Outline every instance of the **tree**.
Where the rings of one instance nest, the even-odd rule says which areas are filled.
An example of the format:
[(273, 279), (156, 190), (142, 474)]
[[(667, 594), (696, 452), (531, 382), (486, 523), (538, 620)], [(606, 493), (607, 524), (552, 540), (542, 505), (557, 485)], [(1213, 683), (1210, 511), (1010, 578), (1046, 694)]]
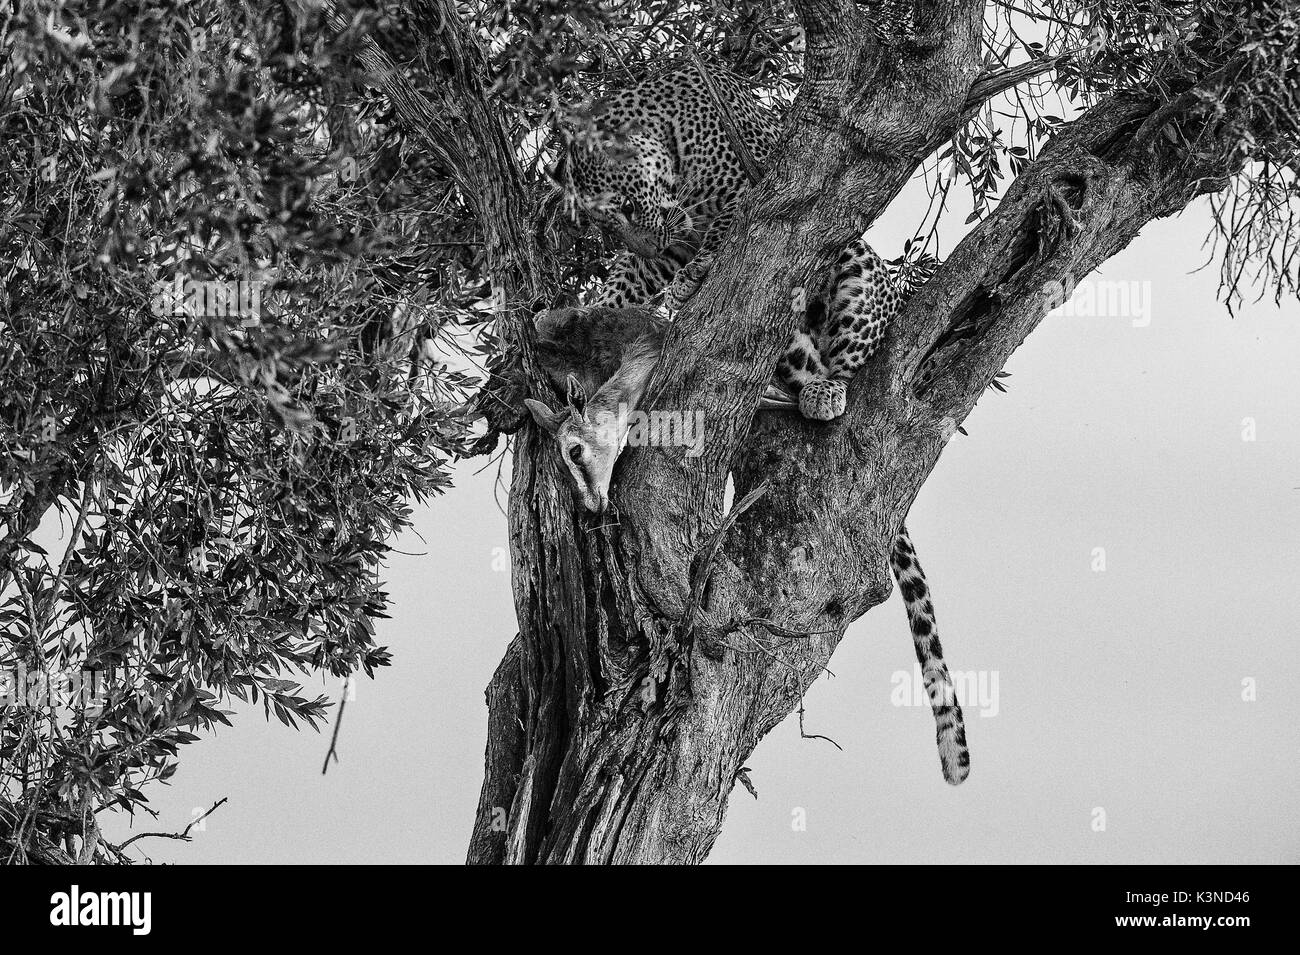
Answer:
[[(28, 365), (6, 365), (6, 383), (49, 379), (48, 389), (5, 388), (6, 511), (5, 655), (81, 662), (113, 633), (152, 684), (73, 725), (31, 708), (0, 726), (0, 765), (10, 769), (0, 801), (0, 836), (29, 857), (118, 857), (92, 824), (100, 807), (143, 802), (132, 778), (158, 779), (224, 696), (254, 689), (309, 719), (321, 709), (274, 681), (277, 666), (325, 667), (339, 675), (383, 660), (366, 622), (384, 606), (371, 569), (404, 516), (402, 498), (443, 488), (446, 455), (466, 450), (459, 416), (420, 398), (426, 385), (449, 397), (465, 382), (446, 373), (410, 375), (406, 335), (467, 329), (494, 371), (475, 403), (492, 425), (478, 452), (514, 432), (509, 517), (518, 633), (489, 686), (486, 767), (469, 862), (696, 862), (706, 857), (747, 754), (800, 700), (849, 625), (889, 595), (888, 545), (949, 437), (1057, 296), (1132, 240), (1145, 223), (1212, 197), (1228, 305), (1255, 280), (1279, 297), (1296, 293), (1296, 4), (1185, 0), (722, 0), (718, 3), (411, 0), (390, 6), (332, 1), (159, 3), (21, 3), (0, 36), (14, 53), (0, 89), (0, 135), (24, 144), (0, 184), (19, 217), (3, 225), (8, 323)], [(784, 111), (783, 137), (702, 287), (673, 325), (657, 380), (654, 408), (703, 410), (709, 439), (699, 458), (672, 448), (629, 448), (614, 488), (619, 521), (592, 526), (579, 514), (547, 439), (523, 423), (522, 393), (549, 394), (530, 347), (530, 314), (568, 301), (601, 274), (602, 239), (583, 228), (563, 178), (563, 145), (593, 135), (592, 98), (677, 56), (732, 69)], [(936, 198), (910, 255), (932, 251), (953, 183), (969, 188), (975, 207), (964, 235), (899, 317), (884, 350), (851, 387), (849, 413), (830, 426), (752, 413), (794, 322), (790, 300), (921, 171)], [(143, 319), (153, 281), (246, 274), (270, 265), (268, 326)], [(81, 501), (67, 567), (44, 562), (29, 541), (42, 514)], [(39, 162), (54, 150), (82, 161), (54, 199), (35, 190)], [(190, 571), (191, 548), (206, 540), (222, 555), (220, 586)], [(117, 169), (106, 215), (79, 193), (105, 167)], [(271, 506), (255, 546), (218, 529)], [(178, 412), (172, 395), (214, 379), (228, 389)], [(362, 450), (338, 442), (343, 404), (369, 439)], [(106, 437), (160, 451), (124, 466)], [(355, 188), (334, 190), (350, 158), (365, 171)], [(191, 29), (215, 39), (197, 74)], [(63, 441), (35, 443), (48, 406)], [(176, 42), (141, 45), (138, 22)]]
[[(291, 10), (278, 4), (23, 2), (7, 5), (0, 28), (0, 140), (0, 383), (0, 861), (125, 862), (146, 843), (114, 844), (102, 833), (110, 814), (148, 812), (147, 788), (175, 773), (178, 748), (228, 716), (231, 698), (258, 703), (289, 726), (320, 723), (327, 701), (304, 692), (292, 672), (369, 673), (389, 660), (373, 633), (388, 601), (376, 571), (393, 533), (408, 523), (410, 505), (446, 487), (449, 456), (463, 445), (463, 377), (412, 360), (414, 339), (443, 335), (482, 295), (457, 281), (455, 262), (471, 257), (447, 183), (407, 149), (384, 104), (357, 80), (350, 34), (303, 33)], [(46, 554), (38, 531), (61, 521), (67, 531), (61, 552)]]
[[(669, 449), (628, 449), (617, 488), (618, 525), (585, 527), (568, 502), (560, 468), (532, 429), (516, 440), (510, 518), (519, 633), (488, 688), (490, 740), (470, 862), (698, 862), (707, 856), (744, 759), (766, 732), (792, 711), (850, 623), (888, 596), (888, 545), (949, 436), (1050, 306), (1043, 290), (1068, 286), (1122, 248), (1151, 220), (1181, 210), (1200, 194), (1231, 197), (1218, 220), (1224, 245), (1224, 294), (1232, 300), (1247, 262), (1281, 294), (1296, 291), (1294, 209), (1296, 194), (1296, 9), (1277, 4), (881, 2), (794, 0), (807, 48), (781, 145), (700, 291), (677, 318), (660, 367), (655, 407), (703, 409), (709, 425), (706, 452), (695, 459)], [(898, 318), (884, 356), (851, 389), (851, 410), (828, 429), (796, 419), (754, 420), (754, 405), (793, 325), (788, 292), (825, 268), (844, 243), (871, 223), (934, 151), (951, 159), (977, 192), (976, 224)], [(437, 44), (455, 65), (444, 88), (470, 111), (483, 95), (465, 80), (487, 67), (445, 6)], [(1036, 112), (1048, 91), (1023, 93), (1017, 84), (1047, 73), (1080, 108), (1069, 122)], [(1010, 89), (1026, 143), (1001, 143), (989, 99)], [(671, 4), (646, 14), (656, 26), (677, 16), (690, 43), (705, 44), (688, 11)], [(994, 206), (998, 161), (1004, 155), (1018, 176)], [(1046, 27), (1041, 40), (1025, 42), (1017, 15)], [(512, 336), (528, 362), (527, 328), (515, 312)], [(520, 282), (507, 295), (528, 303), (537, 289)], [(728, 472), (740, 504), (723, 513)], [(655, 27), (636, 36), (655, 55)], [(517, 262), (536, 259), (527, 245), (512, 250)], [(1024, 64), (1006, 65), (1015, 49), (1024, 50)]]

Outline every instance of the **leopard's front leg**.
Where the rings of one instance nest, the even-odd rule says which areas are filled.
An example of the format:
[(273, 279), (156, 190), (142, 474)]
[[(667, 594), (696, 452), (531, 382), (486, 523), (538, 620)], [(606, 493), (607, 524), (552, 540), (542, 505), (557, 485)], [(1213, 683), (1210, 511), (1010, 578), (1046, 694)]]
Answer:
[[(795, 331), (788, 347), (778, 364), (774, 377), (779, 386), (797, 397), (797, 406), (802, 415), (813, 420), (830, 420), (844, 413), (844, 400), (842, 391), (837, 404), (833, 389), (828, 391), (827, 369), (808, 329), (804, 327)], [(763, 407), (771, 408), (790, 407), (795, 403), (780, 401), (780, 389), (774, 387), (770, 389)]]
[(715, 253), (731, 225), (735, 215), (729, 211), (724, 211), (713, 217), (709, 224), (694, 256), (674, 277), (665, 296), (665, 304), (670, 312), (676, 312), (697, 292), (711, 268)]
[(585, 303), (589, 306), (612, 308), (621, 308), (638, 305), (645, 305), (666, 287), (672, 277), (680, 269), (680, 263), (671, 256), (670, 251), (654, 258), (645, 258), (628, 251), (619, 252), (615, 257), (608, 272), (608, 278)]
[(822, 321), (810, 321), (810, 328), (826, 370), (824, 378), (806, 384), (800, 394), (800, 409), (804, 416), (816, 420), (831, 420), (843, 414), (846, 408), (848, 385), (858, 371), (876, 352), (891, 321), (902, 306), (902, 296), (884, 264), (864, 240), (859, 239), (849, 244), (842, 253), (838, 262), (831, 301)]

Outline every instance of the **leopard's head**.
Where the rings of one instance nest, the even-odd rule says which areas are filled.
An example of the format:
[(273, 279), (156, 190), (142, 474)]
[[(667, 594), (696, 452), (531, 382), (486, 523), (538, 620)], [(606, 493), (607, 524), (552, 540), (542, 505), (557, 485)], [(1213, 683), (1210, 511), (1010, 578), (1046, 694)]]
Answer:
[(673, 162), (664, 145), (655, 137), (633, 132), (620, 143), (582, 144), (573, 150), (574, 184), (590, 215), (604, 228), (615, 233), (624, 245), (638, 256), (654, 256), (692, 229), (691, 217), (676, 201)]

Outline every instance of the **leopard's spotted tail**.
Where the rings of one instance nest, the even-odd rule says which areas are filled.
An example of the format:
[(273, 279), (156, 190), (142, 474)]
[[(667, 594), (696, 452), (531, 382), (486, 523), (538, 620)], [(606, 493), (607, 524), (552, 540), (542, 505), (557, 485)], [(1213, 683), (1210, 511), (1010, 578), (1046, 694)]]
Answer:
[(925, 690), (930, 700), (936, 723), (936, 739), (944, 778), (952, 785), (959, 785), (969, 774), (969, 757), (962, 714), (949, 673), (944, 660), (926, 580), (905, 527), (902, 527), (896, 539), (891, 554), (891, 567), (904, 600), (913, 636), (916, 655), (921, 668)]

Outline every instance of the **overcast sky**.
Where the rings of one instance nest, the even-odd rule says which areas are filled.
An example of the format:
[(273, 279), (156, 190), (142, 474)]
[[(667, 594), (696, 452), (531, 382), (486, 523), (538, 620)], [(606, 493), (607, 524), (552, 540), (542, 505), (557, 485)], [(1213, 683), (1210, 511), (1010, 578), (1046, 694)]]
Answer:
[[(1300, 672), (1300, 306), (1252, 305), (1231, 319), (1215, 297), (1216, 267), (1189, 274), (1203, 262), (1208, 209), (1200, 204), (1177, 219), (1156, 223), (1094, 278), (1130, 291), (1128, 314), (1050, 316), (1012, 358), (1008, 394), (986, 393), (917, 499), (908, 523), (932, 586), (949, 667), (974, 674), (975, 699), (964, 698), (973, 773), (958, 789), (941, 780), (928, 706), (897, 706), (897, 674), (913, 671), (911, 642), (898, 594), (853, 626), (806, 702), (806, 731), (833, 737), (844, 749), (801, 737), (792, 719), (777, 727), (748, 761), (758, 800), (737, 788), (712, 863), (933, 862), (1229, 863), (1300, 862), (1298, 736), (1300, 697), (1290, 691)], [(291, 731), (250, 711), (209, 739), (186, 748), (172, 785), (147, 792), (161, 818), (147, 827), (178, 829), (217, 798), (230, 797), (189, 844), (152, 839), (151, 854), (158, 862), (462, 862), (480, 785), (486, 716), (482, 691), (515, 630), (505, 558), (506, 520), (493, 499), (495, 468), (475, 474), (482, 461), (459, 467), (455, 489), (420, 512), (389, 567), (393, 619), (379, 622), (379, 640), (394, 651), (394, 665), (360, 684), (343, 717), (340, 763), (321, 776), (326, 736)], [(916, 203), (902, 202), (871, 234), (880, 253), (892, 258), (915, 219)]]

